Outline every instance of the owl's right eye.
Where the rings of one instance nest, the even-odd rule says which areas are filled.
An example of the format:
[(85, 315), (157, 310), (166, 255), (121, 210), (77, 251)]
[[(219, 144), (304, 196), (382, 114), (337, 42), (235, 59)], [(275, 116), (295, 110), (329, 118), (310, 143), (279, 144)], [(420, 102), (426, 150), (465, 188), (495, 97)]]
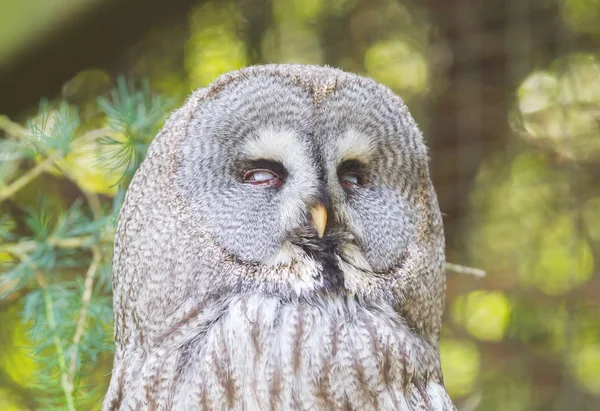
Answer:
[(253, 170), (246, 174), (246, 181), (259, 182), (267, 182), (272, 180), (273, 179), (274, 179), (278, 177), (271, 172), (266, 170)]
[(285, 169), (281, 163), (270, 160), (262, 159), (260, 160), (254, 160), (245, 162), (240, 165), (241, 170), (245, 170), (242, 176), (242, 181), (249, 184), (266, 186), (271, 187), (279, 187), (283, 182), (287, 174)]
[(246, 172), (243, 177), (243, 181), (248, 183), (255, 184), (260, 184), (277, 185), (281, 184), (281, 178), (277, 174), (270, 170), (262, 169), (254, 169)]

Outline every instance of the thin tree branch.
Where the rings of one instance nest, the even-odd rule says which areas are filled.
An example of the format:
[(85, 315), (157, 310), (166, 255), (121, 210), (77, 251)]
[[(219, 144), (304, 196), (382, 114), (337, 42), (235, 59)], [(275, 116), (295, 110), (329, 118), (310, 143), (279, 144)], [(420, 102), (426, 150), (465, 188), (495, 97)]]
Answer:
[[(64, 249), (81, 248), (93, 241), (93, 236), (82, 236), (80, 237), (76, 237), (61, 239), (48, 238), (46, 243), (56, 248)], [(0, 246), (0, 252), (4, 252), (19, 256), (19, 255), (28, 253), (34, 251), (37, 247), (39, 243), (34, 240), (29, 240), (16, 243), (7, 244)]]
[(16, 180), (10, 184), (0, 191), (0, 203), (1, 203), (8, 198), (12, 197), (15, 193), (21, 189), (34, 179), (44, 172), (50, 169), (54, 164), (58, 156), (51, 156), (44, 161), (40, 163)]
[[(95, 242), (95, 236), (79, 236), (81, 237), (61, 238), (54, 238), (50, 237), (45, 241), (51, 246), (60, 249), (65, 249), (86, 248)], [(39, 246), (39, 241), (31, 240), (15, 243), (11, 243), (0, 245), (0, 251), (18, 256), (32, 252)], [(114, 233), (109, 230), (100, 238), (100, 242), (111, 242)]]
[[(63, 153), (56, 153), (37, 165), (19, 178), (0, 190), (0, 203), (11, 197), (30, 182), (41, 174), (49, 170), (55, 163), (59, 159), (63, 157)], [(72, 152), (78, 147), (85, 144), (107, 135), (111, 131), (107, 128), (101, 128), (88, 131), (81, 137), (73, 142)], [(2, 119), (5, 123), (15, 125), (8, 118), (0, 116), (0, 129), (2, 129)], [(95, 207), (96, 205), (92, 199), (90, 206)], [(24, 132), (27, 137), (27, 130), (24, 131), (20, 131), (20, 133)]]
[(482, 278), (486, 276), (486, 271), (476, 268), (469, 267), (451, 263), (446, 262), (445, 264), (446, 270), (455, 272), (461, 274), (466, 274), (471, 275)]
[(77, 359), (79, 351), (79, 344), (84, 334), (85, 329), (87, 312), (91, 301), (94, 280), (100, 264), (102, 255), (98, 246), (93, 246), (92, 251), (93, 255), (92, 260), (85, 277), (84, 290), (82, 297), (82, 304), (76, 326), (76, 329), (73, 340), (73, 346), (71, 354), (68, 378), (69, 383), (72, 388), (77, 368)]
[(26, 138), (29, 133), (27, 129), (19, 124), (10, 120), (6, 115), (0, 115), (0, 130), (4, 130), (9, 136), (20, 138)]

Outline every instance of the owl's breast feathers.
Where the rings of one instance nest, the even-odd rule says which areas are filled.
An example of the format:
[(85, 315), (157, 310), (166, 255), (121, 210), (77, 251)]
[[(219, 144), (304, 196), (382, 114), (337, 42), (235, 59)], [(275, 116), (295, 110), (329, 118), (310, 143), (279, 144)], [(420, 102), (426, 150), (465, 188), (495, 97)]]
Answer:
[(412, 333), (393, 309), (384, 303), (366, 306), (353, 299), (323, 296), (318, 296), (310, 301), (283, 302), (279, 299), (260, 295), (232, 297), (226, 302), (216, 302), (199, 310), (192, 304), (183, 306), (162, 336), (148, 346), (131, 352), (115, 365), (110, 388), (104, 403), (104, 410), (138, 409), (209, 410), (225, 409), (240, 410), (447, 410), (455, 409), (442, 385), (437, 348)]

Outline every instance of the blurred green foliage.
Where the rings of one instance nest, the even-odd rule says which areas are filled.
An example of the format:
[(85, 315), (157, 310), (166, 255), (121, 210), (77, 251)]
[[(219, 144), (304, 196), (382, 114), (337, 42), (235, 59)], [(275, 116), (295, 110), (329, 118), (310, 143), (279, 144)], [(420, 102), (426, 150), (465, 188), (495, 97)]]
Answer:
[(0, 39), (0, 63), (16, 54), (19, 48), (52, 30), (56, 25), (74, 15), (97, 0), (55, 0), (51, 2), (44, 0), (23, 0), (19, 1), (3, 1), (0, 5)]
[[(134, 78), (148, 77), (149, 83), (115, 80), (101, 70), (84, 70), (64, 86), (62, 99), (41, 104), (39, 112), (16, 123), (0, 116), (0, 127), (5, 133), (0, 146), (0, 409), (47, 408), (98, 409), (111, 369), (112, 316), (110, 298), (110, 267), (115, 220), (123, 193), (161, 122), (193, 89), (207, 85), (221, 73), (255, 63), (291, 62), (335, 65), (378, 79), (403, 97), (427, 132), (428, 105), (455, 79), (432, 76), (447, 59), (443, 46), (429, 44), (430, 34), (439, 30), (422, 3), (390, 0), (280, 0), (266, 3), (269, 9), (257, 12), (245, 0), (203, 1), (189, 13), (187, 26), (154, 31), (130, 54), (128, 66)], [(600, 158), (600, 63), (597, 53), (589, 50), (561, 53), (523, 76), (516, 87), (506, 92), (514, 97), (506, 117), (509, 133), (504, 146), (485, 158), (469, 191), (469, 214), (453, 258), (486, 271), (485, 279), (449, 272), (449, 297), (440, 346), (446, 386), (460, 409), (507, 410), (554, 409), (597, 409), (600, 396), (600, 245), (600, 191), (597, 183)], [(600, 9), (597, 0), (560, 0), (562, 24), (597, 40)], [(250, 27), (252, 13), (258, 13), (265, 23)], [(337, 30), (346, 36), (331, 37)]]

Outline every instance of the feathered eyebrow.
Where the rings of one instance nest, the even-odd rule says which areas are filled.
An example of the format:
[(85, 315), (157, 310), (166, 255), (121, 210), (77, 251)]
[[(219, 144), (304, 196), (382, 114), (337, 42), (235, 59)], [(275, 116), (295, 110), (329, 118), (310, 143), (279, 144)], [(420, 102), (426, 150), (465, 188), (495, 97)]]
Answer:
[(364, 164), (368, 164), (374, 155), (376, 149), (376, 145), (370, 137), (360, 132), (353, 128), (349, 128), (347, 132), (338, 139), (336, 146), (336, 160), (338, 165), (349, 160), (356, 160), (356, 161)]
[(341, 174), (345, 172), (360, 171), (364, 171), (367, 167), (367, 165), (361, 161), (353, 158), (351, 159), (345, 160), (339, 164), (337, 170), (338, 174)]
[(265, 128), (258, 131), (255, 137), (252, 137), (243, 143), (241, 153), (245, 156), (247, 160), (269, 160), (281, 163), (287, 169), (293, 172), (307, 172), (310, 159), (306, 150), (303, 150), (303, 144), (293, 131), (285, 130), (278, 130), (269, 128)]

